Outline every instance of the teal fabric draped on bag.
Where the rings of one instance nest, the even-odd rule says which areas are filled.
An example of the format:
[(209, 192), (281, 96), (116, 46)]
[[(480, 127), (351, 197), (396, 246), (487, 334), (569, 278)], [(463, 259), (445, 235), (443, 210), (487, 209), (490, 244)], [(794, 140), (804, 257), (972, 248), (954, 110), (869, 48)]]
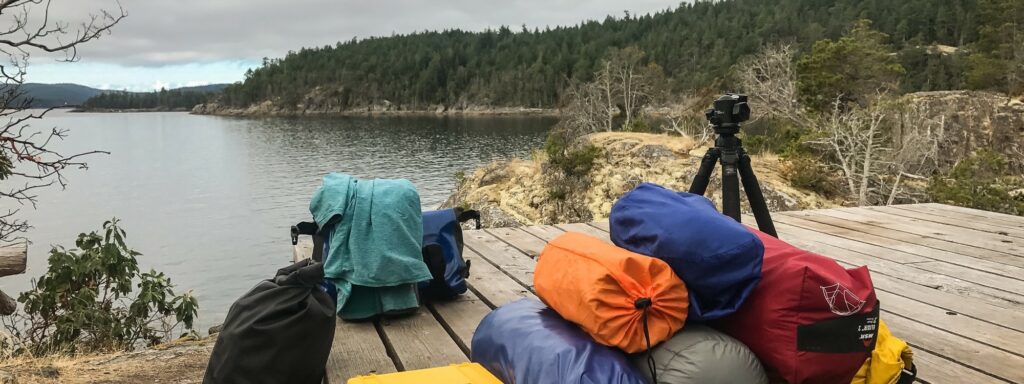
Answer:
[(322, 185), (314, 194), (310, 203), (310, 210), (324, 237), (327, 257), (324, 264), (325, 278), (337, 288), (337, 314), (344, 319), (366, 319), (379, 314), (400, 311), (418, 307), (416, 283), (430, 279), (431, 275), (422, 260), (421, 246), (423, 233), (420, 199), (415, 187), (407, 180), (361, 180), (346, 174), (332, 173), (324, 176)]

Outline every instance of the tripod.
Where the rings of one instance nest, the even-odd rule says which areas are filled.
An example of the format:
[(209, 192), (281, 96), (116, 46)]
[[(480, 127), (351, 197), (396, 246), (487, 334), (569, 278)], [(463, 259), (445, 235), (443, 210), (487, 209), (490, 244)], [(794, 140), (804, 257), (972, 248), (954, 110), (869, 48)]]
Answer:
[(739, 123), (748, 119), (750, 112), (746, 96), (742, 95), (728, 94), (716, 100), (713, 108), (706, 113), (716, 134), (715, 146), (709, 149), (702, 159), (700, 167), (691, 185), (689, 193), (704, 195), (716, 162), (720, 161), (722, 168), (722, 205), (724, 214), (740, 222), (740, 207), (739, 184), (741, 180), (759, 229), (763, 232), (774, 237), (778, 237), (760, 186), (751, 166), (751, 160), (742, 146), (742, 142), (736, 135), (740, 129)]

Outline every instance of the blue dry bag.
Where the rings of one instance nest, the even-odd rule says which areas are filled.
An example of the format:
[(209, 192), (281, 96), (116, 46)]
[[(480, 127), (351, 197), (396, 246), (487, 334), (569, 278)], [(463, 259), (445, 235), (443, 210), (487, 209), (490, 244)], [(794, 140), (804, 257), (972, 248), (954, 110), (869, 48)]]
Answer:
[(760, 280), (764, 249), (762, 242), (741, 224), (717, 211), (713, 204), (703, 196), (682, 192), (675, 192), (652, 183), (644, 183), (625, 195), (613, 206), (610, 216), (610, 232), (613, 243), (630, 251), (658, 258), (668, 263), (687, 286), (690, 300), (688, 320), (699, 322), (717, 319), (735, 312), (751, 293)]
[(425, 297), (433, 299), (449, 299), (462, 294), (467, 290), (466, 279), (469, 275), (470, 263), (464, 260), (462, 254), (464, 246), (461, 223), (471, 220), (476, 220), (476, 228), (480, 229), (480, 216), (478, 211), (455, 208), (433, 211), (423, 212), (423, 245), (422, 252), (424, 261), (431, 273), (433, 279), (419, 283), (420, 294)]
[(576, 325), (562, 318), (553, 310), (535, 299), (523, 299), (495, 309), (482, 320), (474, 334), (471, 347), (473, 362), (480, 363), (504, 383), (557, 384), (645, 384), (643, 377), (630, 363), (624, 352), (599, 344)]

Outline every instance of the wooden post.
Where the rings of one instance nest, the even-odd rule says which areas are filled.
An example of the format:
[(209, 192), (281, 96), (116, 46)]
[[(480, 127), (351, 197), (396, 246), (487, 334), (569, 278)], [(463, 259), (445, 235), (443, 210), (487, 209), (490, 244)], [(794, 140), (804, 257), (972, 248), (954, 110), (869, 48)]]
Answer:
[[(24, 273), (26, 269), (27, 255), (27, 242), (19, 242), (0, 246), (0, 277), (17, 274)], [(11, 315), (16, 309), (18, 302), (0, 290), (0, 315)]]

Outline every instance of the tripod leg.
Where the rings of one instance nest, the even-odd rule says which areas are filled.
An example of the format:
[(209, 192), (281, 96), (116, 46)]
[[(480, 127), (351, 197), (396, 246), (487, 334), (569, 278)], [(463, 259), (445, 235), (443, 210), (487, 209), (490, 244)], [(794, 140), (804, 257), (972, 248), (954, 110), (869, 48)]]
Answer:
[(759, 230), (774, 237), (778, 237), (777, 233), (764, 197), (758, 181), (752, 169), (750, 157), (743, 152), (740, 157), (739, 166), (739, 171), (742, 178), (742, 182), (752, 211), (755, 217)]
[(722, 176), (722, 203), (723, 213), (728, 216), (739, 222), (741, 221), (740, 214), (739, 182), (737, 169), (735, 164), (723, 163)]
[(697, 174), (696, 174), (689, 190), (690, 193), (701, 195), (705, 194), (713, 170), (720, 157), (720, 151), (716, 148), (710, 148), (703, 157)]

